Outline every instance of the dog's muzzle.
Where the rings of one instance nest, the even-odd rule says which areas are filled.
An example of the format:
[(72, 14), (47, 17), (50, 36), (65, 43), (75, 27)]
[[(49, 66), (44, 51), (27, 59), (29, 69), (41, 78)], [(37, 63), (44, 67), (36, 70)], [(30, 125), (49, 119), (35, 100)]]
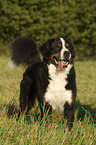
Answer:
[(58, 71), (60, 71), (64, 68), (68, 66), (66, 65), (68, 65), (71, 58), (71, 53), (68, 51), (64, 51), (63, 55), (63, 59), (61, 60), (57, 60), (59, 59), (54, 56), (53, 58), (54, 62), (57, 66), (58, 67)]

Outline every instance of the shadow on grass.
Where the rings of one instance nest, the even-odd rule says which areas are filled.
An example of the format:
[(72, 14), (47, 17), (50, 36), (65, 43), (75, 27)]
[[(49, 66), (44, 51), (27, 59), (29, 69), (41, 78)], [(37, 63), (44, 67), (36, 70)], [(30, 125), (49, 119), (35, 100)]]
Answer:
[(7, 116), (9, 119), (12, 118), (16, 117), (16, 115), (17, 115), (19, 111), (16, 105), (13, 103), (14, 104), (9, 104), (5, 105), (7, 112)]
[[(78, 101), (77, 103), (76, 101), (76, 111), (78, 112), (77, 115), (77, 120), (83, 121), (84, 119), (85, 115), (90, 116), (91, 116), (90, 120), (91, 118), (93, 122), (96, 123), (96, 107), (93, 108), (89, 105), (82, 104)], [(12, 104), (5, 104), (0, 106), (0, 110), (2, 110), (3, 107), (5, 107), (7, 111), (7, 116), (9, 119), (13, 118), (17, 118), (19, 110), (18, 105), (17, 107), (14, 103)], [(29, 125), (31, 122), (31, 115), (34, 119), (34, 121), (40, 120), (40, 111), (38, 105), (37, 107), (33, 107), (33, 110), (31, 114), (30, 111), (26, 117), (26, 121), (28, 122)]]
[(81, 104), (80, 102), (76, 102), (76, 109), (78, 112), (77, 116), (77, 120), (83, 121), (85, 116), (85, 115), (89, 116), (91, 120), (95, 123), (96, 123), (96, 107), (93, 107), (92, 109), (91, 105)]
[[(16, 120), (18, 120), (18, 116), (19, 110), (18, 106), (15, 105), (17, 104), (12, 103), (14, 104), (5, 104), (0, 106), (0, 111), (2, 107), (5, 107), (7, 112), (7, 116), (10, 120), (12, 118), (16, 118)], [(31, 111), (34, 113), (30, 113), (29, 111), (28, 115), (26, 115), (25, 119), (28, 123), (28, 124), (32, 123), (31, 120), (31, 115), (34, 119), (34, 121), (35, 121), (39, 120), (40, 116), (40, 112), (37, 110), (40, 108), (36, 107), (34, 108), (33, 106), (33, 110), (35, 111)]]

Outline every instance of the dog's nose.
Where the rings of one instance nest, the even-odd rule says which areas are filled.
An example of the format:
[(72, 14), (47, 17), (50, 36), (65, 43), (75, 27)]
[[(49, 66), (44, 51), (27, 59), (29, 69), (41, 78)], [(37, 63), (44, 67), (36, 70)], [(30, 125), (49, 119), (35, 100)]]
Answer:
[(70, 52), (66, 51), (64, 53), (64, 58), (69, 58), (69, 53)]

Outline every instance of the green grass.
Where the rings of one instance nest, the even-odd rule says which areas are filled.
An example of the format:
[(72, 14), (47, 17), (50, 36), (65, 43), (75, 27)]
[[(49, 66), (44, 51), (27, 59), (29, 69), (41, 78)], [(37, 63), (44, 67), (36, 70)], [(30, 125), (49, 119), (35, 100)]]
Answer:
[(17, 68), (13, 70), (9, 70), (7, 66), (7, 64), (10, 58), (1, 55), (0, 60), (0, 144), (3, 145), (36, 145), (69, 145), (95, 145), (96, 143), (96, 61), (76, 61), (75, 64), (77, 79), (76, 78), (77, 83), (77, 87), (78, 91), (76, 103), (76, 109), (74, 125), (73, 129), (69, 132), (66, 127), (66, 121), (63, 123), (63, 115), (60, 111), (55, 111), (52, 115), (52, 123), (46, 127), (44, 122), (40, 127), (40, 118), (39, 114), (40, 110), (38, 108), (38, 104), (30, 111), (29, 116), (27, 116), (26, 122), (23, 124), (19, 122), (15, 121), (18, 113), (19, 105), (19, 87), (20, 81), (22, 78), (22, 74), (24, 70), (25, 69), (21, 67), (17, 67)]

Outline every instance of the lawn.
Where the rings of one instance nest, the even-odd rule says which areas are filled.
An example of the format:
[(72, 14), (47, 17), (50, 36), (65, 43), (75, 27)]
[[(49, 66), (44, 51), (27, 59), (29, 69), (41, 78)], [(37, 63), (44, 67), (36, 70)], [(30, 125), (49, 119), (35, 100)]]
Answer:
[(24, 124), (16, 121), (17, 113), (18, 115), (19, 103), (19, 89), (20, 81), (22, 78), (22, 73), (24, 72), (24, 68), (20, 66), (16, 68), (13, 70), (9, 70), (7, 66), (7, 64), (10, 58), (5, 56), (0, 56), (0, 139), (1, 145), (34, 145), (67, 145), (95, 145), (96, 143), (96, 61), (89, 60), (87, 61), (75, 61), (76, 74), (77, 90), (78, 90), (76, 102), (76, 108), (74, 125), (73, 129), (69, 132), (66, 127), (66, 121), (63, 122), (63, 114), (57, 110), (57, 111), (53, 112), (52, 117), (52, 121), (50, 125), (46, 126), (44, 122), (40, 126), (40, 114), (39, 116), (40, 111), (38, 107), (38, 103), (36, 101), (36, 106), (30, 111)]

